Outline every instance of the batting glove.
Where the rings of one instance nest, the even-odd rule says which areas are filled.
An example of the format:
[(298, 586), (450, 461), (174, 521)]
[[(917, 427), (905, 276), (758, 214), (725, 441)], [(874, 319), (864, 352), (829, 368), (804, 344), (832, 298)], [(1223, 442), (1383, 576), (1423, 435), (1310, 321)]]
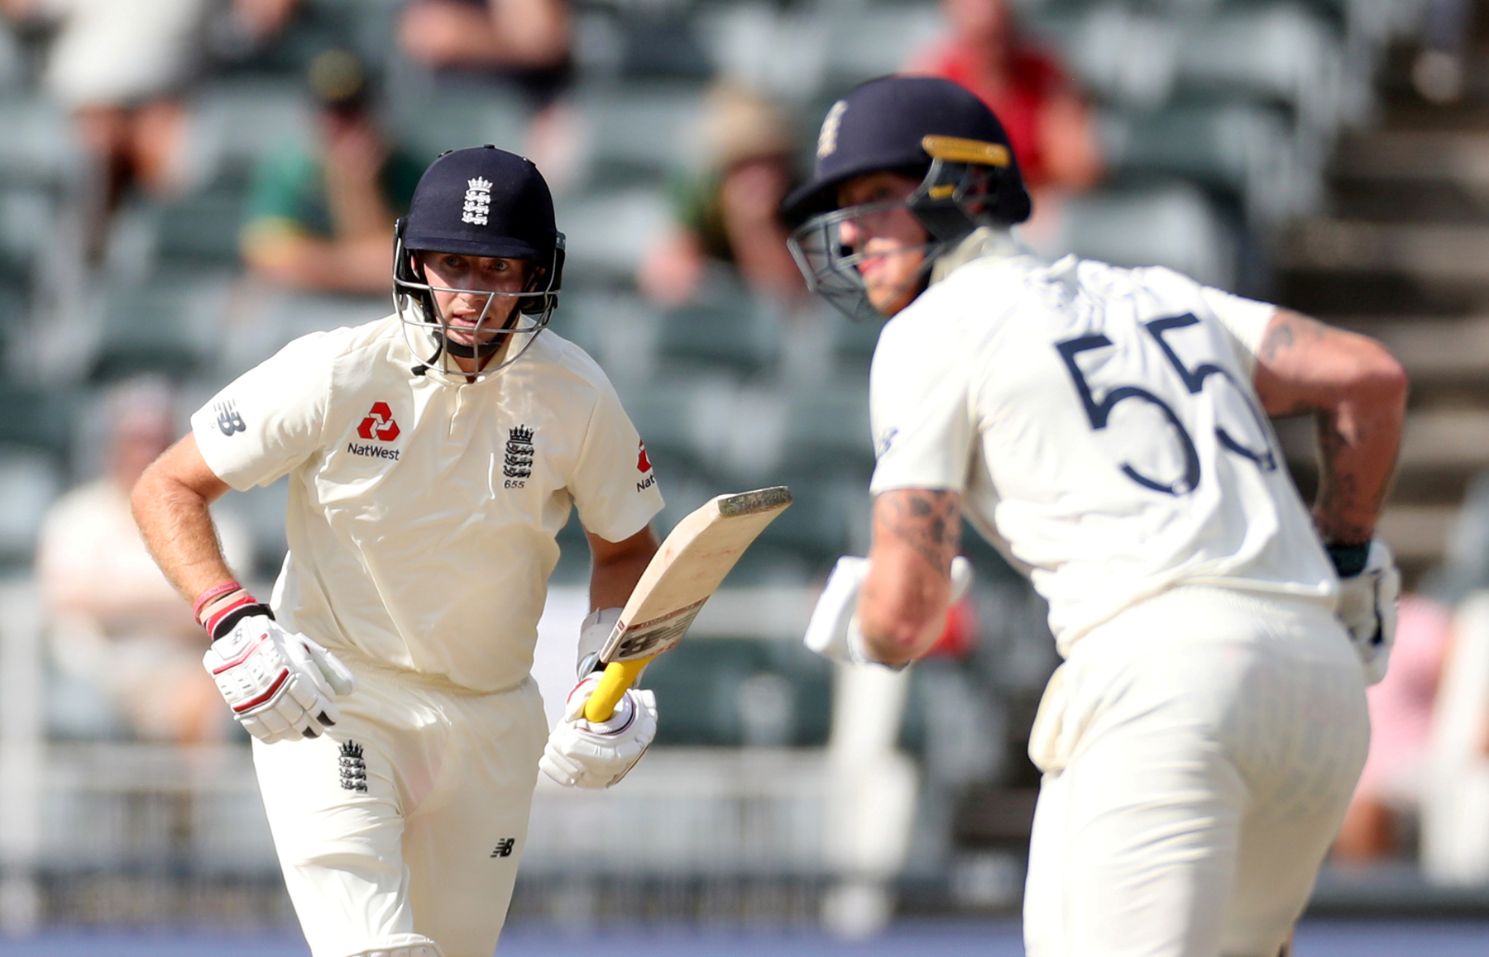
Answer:
[[(838, 559), (815, 606), (803, 639), (805, 645), (814, 652), (835, 661), (852, 664), (879, 663), (868, 654), (863, 636), (858, 626), (856, 612), (860, 593), (868, 571), (868, 558), (845, 556)], [(973, 576), (971, 564), (963, 556), (956, 556), (950, 566), (950, 605), (962, 599), (970, 587)]]
[(603, 722), (591, 722), (583, 719), (583, 705), (599, 684), (602, 672), (595, 672), (582, 679), (569, 693), (565, 706), (565, 717), (552, 729), (539, 767), (551, 779), (564, 786), (594, 789), (608, 788), (621, 780), (642, 757), (655, 737), (657, 726), (657, 710), (654, 693), (649, 690), (628, 689), (609, 718)]
[(337, 722), (339, 714), (333, 699), (350, 693), (356, 685), (352, 673), (329, 651), (306, 636), (285, 631), (275, 621), (266, 605), (251, 603), (214, 622), (213, 643), (203, 657), (203, 664), (239, 723), (256, 738), (267, 743), (304, 737), (312, 739)]
[(1367, 684), (1376, 684), (1385, 677), (1395, 637), (1398, 599), (1402, 580), (1390, 550), (1383, 542), (1372, 540), (1365, 546), (1331, 546), (1328, 551), (1340, 576), (1341, 586), (1336, 615), (1346, 629), (1364, 670)]

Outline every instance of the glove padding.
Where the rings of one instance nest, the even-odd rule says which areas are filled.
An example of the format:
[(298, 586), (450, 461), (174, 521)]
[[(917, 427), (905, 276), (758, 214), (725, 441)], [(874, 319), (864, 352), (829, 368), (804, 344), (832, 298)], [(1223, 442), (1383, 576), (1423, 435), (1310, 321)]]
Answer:
[(329, 651), (306, 636), (286, 632), (265, 611), (240, 617), (207, 649), (202, 663), (240, 724), (256, 738), (267, 743), (304, 737), (315, 738), (340, 717), (333, 699), (351, 692), (355, 685), (353, 674)]
[(611, 717), (604, 722), (592, 723), (582, 717), (584, 704), (600, 682), (601, 672), (595, 672), (584, 678), (571, 690), (566, 701), (564, 718), (552, 729), (539, 766), (547, 776), (563, 786), (595, 789), (608, 788), (621, 780), (645, 753), (655, 736), (657, 727), (657, 709), (653, 691), (630, 689), (625, 692)]
[(1385, 677), (1395, 637), (1398, 599), (1401, 585), (1401, 578), (1389, 548), (1379, 540), (1371, 540), (1365, 564), (1359, 574), (1341, 578), (1340, 595), (1336, 615), (1344, 626), (1359, 658), (1368, 684), (1376, 684)]
[[(815, 606), (803, 639), (805, 645), (814, 652), (835, 661), (854, 664), (878, 663), (868, 655), (863, 636), (858, 627), (856, 613), (860, 593), (868, 572), (869, 560), (863, 557), (845, 556), (838, 559)], [(973, 577), (972, 566), (966, 558), (957, 555), (952, 561), (950, 568), (950, 604), (954, 604), (964, 596), (970, 587)]]

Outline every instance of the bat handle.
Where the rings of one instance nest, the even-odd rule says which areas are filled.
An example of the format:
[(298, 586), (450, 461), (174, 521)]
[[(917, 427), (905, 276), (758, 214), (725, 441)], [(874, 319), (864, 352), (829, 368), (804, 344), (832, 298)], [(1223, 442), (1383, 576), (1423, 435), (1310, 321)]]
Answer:
[(627, 689), (634, 683), (651, 658), (612, 662), (607, 665), (599, 683), (584, 705), (583, 716), (587, 721), (599, 723), (609, 719)]

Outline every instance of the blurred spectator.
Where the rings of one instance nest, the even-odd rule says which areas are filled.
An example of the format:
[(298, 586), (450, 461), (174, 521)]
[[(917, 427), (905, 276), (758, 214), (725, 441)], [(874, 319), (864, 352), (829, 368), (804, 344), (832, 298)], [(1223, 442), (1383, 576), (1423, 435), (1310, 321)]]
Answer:
[(795, 143), (787, 120), (772, 103), (744, 89), (723, 83), (711, 90), (702, 129), (706, 165), (699, 176), (680, 175), (674, 190), (676, 225), (673, 231), (645, 254), (637, 283), (648, 297), (664, 305), (678, 305), (695, 297), (706, 280), (710, 267), (727, 269), (757, 295), (788, 304), (806, 300), (806, 288), (786, 245), (789, 230), (779, 213), (779, 204), (796, 182)]
[(1415, 837), (1427, 782), (1426, 770), (1433, 717), (1451, 633), (1451, 610), (1418, 595), (1405, 595), (1400, 599), (1397, 637), (1386, 679), (1367, 690), (1372, 732), (1368, 757), (1333, 850), (1336, 863), (1360, 865), (1415, 855)]
[(1040, 194), (1052, 187), (1070, 191), (1084, 190), (1098, 183), (1103, 171), (1096, 129), (1090, 109), (1055, 56), (1029, 45), (1019, 32), (1008, 0), (942, 0), (942, 9), (949, 28), (946, 36), (912, 58), (905, 72), (942, 76), (970, 89), (996, 113), (1009, 136), (1026, 184), (1034, 196), (1035, 215), (1040, 214)]
[(1412, 80), (1419, 94), (1431, 102), (1443, 104), (1454, 102), (1462, 97), (1468, 60), (1473, 18), (1473, 5), (1467, 0), (1426, 0), (1422, 12), (1421, 47), (1412, 66)]
[(438, 78), (469, 79), (500, 84), (521, 96), (532, 113), (522, 150), (541, 168), (552, 171), (548, 179), (562, 178), (560, 172), (573, 164), (569, 152), (571, 118), (561, 99), (573, 82), (572, 25), (568, 0), (409, 0), (398, 25), (398, 44), (406, 57)]
[(302, 7), (302, 0), (215, 0), (216, 13), (209, 26), (209, 44), (212, 57), (218, 66), (232, 66), (252, 61), (254, 57), (269, 51), (280, 41)]
[(333, 50), (318, 55), (309, 67), (309, 85), (317, 106), (317, 140), (311, 147), (291, 146), (264, 159), (257, 171), (241, 245), (244, 258), (253, 274), (292, 288), (380, 296), (388, 288), (393, 223), (405, 211), (424, 164), (387, 141), (374, 114), (369, 78), (362, 63), (347, 51)]
[(19, 23), (53, 25), (42, 84), (46, 92), (71, 113), (80, 143), (96, 169), (98, 188), (89, 217), (89, 252), (95, 259), (103, 253), (113, 213), (132, 188), (156, 195), (169, 194), (181, 177), (181, 142), (184, 129), (184, 94), (204, 65), (201, 51), (212, 0), (4, 0), (6, 14)]
[(1421, 821), (1421, 867), (1428, 880), (1442, 885), (1477, 886), (1489, 885), (1489, 590), (1480, 589), (1467, 597), (1458, 607), (1428, 748), (1427, 777)]
[[(171, 393), (160, 383), (142, 380), (121, 385), (108, 396), (101, 413), (108, 424), (104, 475), (59, 497), (45, 519), (38, 546), (37, 579), (49, 625), (52, 658), (65, 681), (92, 696), (82, 705), (108, 727), (90, 727), (76, 714), (54, 715), (54, 724), (71, 731), (119, 733), (145, 739), (190, 743), (217, 738), (225, 728), (218, 691), (200, 664), (206, 640), (144, 548), (130, 510), (129, 491), (143, 470), (177, 435)], [(246, 567), (247, 541), (238, 524), (219, 524), (224, 544), (240, 567)]]
[(243, 32), (253, 38), (262, 40), (278, 36), (289, 24), (300, 4), (300, 0), (232, 0), (231, 17)]

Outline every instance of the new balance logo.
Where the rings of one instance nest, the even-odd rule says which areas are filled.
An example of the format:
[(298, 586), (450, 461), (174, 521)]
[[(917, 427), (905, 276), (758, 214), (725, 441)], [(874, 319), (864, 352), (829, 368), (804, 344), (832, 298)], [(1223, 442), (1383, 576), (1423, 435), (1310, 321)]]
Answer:
[(340, 785), (342, 789), (355, 792), (368, 793), (367, 774), (362, 747), (354, 742), (349, 740), (341, 745), (339, 761)]
[(236, 433), (246, 431), (246, 425), (243, 419), (236, 409), (233, 400), (224, 400), (215, 404), (213, 408), (217, 413), (217, 423), (220, 430), (224, 435), (230, 437)]
[(510, 856), (514, 852), (515, 846), (515, 838), (507, 838), (498, 842), (489, 855), (490, 858), (505, 858)]
[(468, 188), (465, 194), (461, 222), (479, 225), (487, 225), (490, 208), (492, 182), (477, 176), (467, 181)]

